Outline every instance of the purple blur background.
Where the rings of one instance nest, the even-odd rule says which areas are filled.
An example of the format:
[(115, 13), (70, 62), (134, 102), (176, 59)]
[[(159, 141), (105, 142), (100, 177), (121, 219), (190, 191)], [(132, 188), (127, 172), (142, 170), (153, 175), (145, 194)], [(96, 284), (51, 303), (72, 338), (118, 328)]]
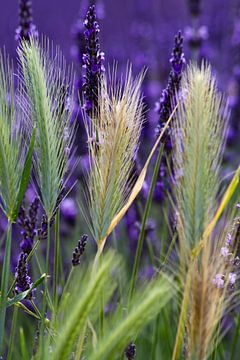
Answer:
[[(123, 0), (119, 1), (113, 0), (101, 0), (104, 6), (104, 18), (100, 23), (102, 31), (101, 36), (102, 47), (105, 51), (107, 60), (111, 61), (112, 56), (118, 59), (130, 59), (134, 62), (134, 51), (137, 46), (154, 57), (154, 66), (150, 69), (153, 74), (160, 68), (166, 66), (172, 46), (174, 34), (180, 29), (184, 30), (186, 26), (191, 25), (191, 21), (186, 0)], [(209, 59), (222, 77), (229, 76), (231, 69), (231, 54), (229, 50), (233, 28), (234, 11), (237, 1), (231, 0), (203, 0), (200, 21), (202, 25), (207, 25), (209, 30), (209, 38), (204, 47)], [(81, 1), (77, 0), (66, 1), (62, 0), (34, 0), (33, 5), (33, 17), (40, 34), (44, 33), (60, 45), (65, 56), (70, 60), (70, 50), (72, 42), (71, 28), (78, 18)], [(18, 0), (10, 0), (2, 4), (0, 14), (0, 46), (6, 46), (8, 52), (14, 57), (16, 45), (14, 38), (15, 29), (18, 23)], [(136, 21), (146, 25), (144, 38), (140, 40), (134, 38), (134, 25)], [(187, 48), (185, 48), (186, 56), (188, 53)]]

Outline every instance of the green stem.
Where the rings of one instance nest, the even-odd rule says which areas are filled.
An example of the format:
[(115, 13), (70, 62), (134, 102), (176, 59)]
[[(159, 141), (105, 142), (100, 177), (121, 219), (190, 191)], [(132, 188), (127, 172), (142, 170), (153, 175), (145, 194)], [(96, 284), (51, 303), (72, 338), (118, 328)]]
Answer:
[(34, 302), (35, 301), (31, 300), (31, 304), (33, 307), (35, 311), (39, 318), (41, 318), (41, 314), (38, 308)]
[(9, 347), (8, 353), (7, 360), (11, 360), (13, 355), (13, 350), (15, 346), (14, 342), (16, 329), (17, 319), (18, 311), (18, 307), (14, 306), (13, 313), (12, 323), (10, 336)]
[[(151, 238), (150, 240), (149, 236), (146, 236), (146, 238), (147, 248), (150, 260), (152, 265), (154, 266), (154, 252), (153, 247), (151, 243)], [(137, 207), (137, 208), (138, 213), (137, 214), (139, 218), (142, 218), (143, 216), (143, 208), (141, 203), (139, 199), (136, 203)]]
[(132, 299), (136, 283), (137, 276), (139, 268), (141, 255), (142, 250), (146, 224), (149, 214), (151, 206), (153, 194), (154, 189), (156, 184), (161, 160), (163, 152), (164, 146), (164, 144), (161, 144), (158, 154), (154, 170), (150, 188), (148, 195), (147, 202), (145, 207), (142, 221), (141, 228), (138, 240), (137, 248), (134, 263), (129, 293), (129, 302)]
[(54, 252), (54, 269), (53, 288), (53, 300), (55, 314), (57, 311), (58, 300), (57, 291), (58, 279), (59, 259), (59, 224), (60, 214), (59, 209), (56, 214), (55, 225), (55, 233)]
[(85, 323), (83, 329), (82, 335), (80, 335), (78, 339), (76, 351), (75, 356), (75, 360), (80, 360), (81, 358), (81, 356), (83, 349), (85, 337), (86, 332), (87, 328), (87, 323)]
[[(51, 230), (50, 225), (50, 221), (48, 221), (47, 230), (47, 245), (46, 258), (46, 262), (45, 271), (48, 276), (49, 274), (49, 266), (50, 250), (50, 245), (51, 241), (50, 232)], [(46, 283), (46, 289), (48, 286), (46, 281)]]
[(16, 306), (23, 310), (29, 315), (37, 319), (37, 320), (41, 320), (41, 315), (40, 317), (35, 313), (28, 309), (23, 303), (20, 302), (16, 304)]
[(74, 269), (74, 267), (72, 266), (67, 279), (66, 282), (66, 283), (63, 289), (62, 294), (62, 298), (63, 296), (68, 289), (70, 283), (73, 275)]
[[(47, 303), (51, 311), (53, 311), (53, 305), (49, 291), (49, 290), (50, 289), (46, 288), (46, 293)], [(37, 253), (35, 253), (35, 258), (36, 262), (39, 272), (40, 275), (43, 274), (44, 271), (43, 270), (41, 264), (37, 255)], [(46, 280), (47, 282), (47, 279)]]
[(236, 347), (238, 343), (239, 339), (240, 323), (240, 317), (238, 317), (237, 324), (234, 337), (233, 340), (231, 348), (231, 351), (230, 360), (233, 360), (236, 353)]
[(11, 245), (12, 229), (12, 223), (9, 219), (8, 223), (7, 232), (5, 251), (3, 266), (2, 270), (1, 291), (0, 315), (0, 354), (4, 353), (3, 352), (3, 342), (5, 329), (6, 309), (7, 297), (10, 268)]
[[(102, 244), (98, 245), (98, 249), (93, 262), (92, 273), (92, 275), (90, 276), (94, 277), (99, 266), (99, 261), (102, 261), (102, 254), (105, 243), (105, 240)], [(80, 360), (83, 349), (84, 341), (87, 328), (87, 320), (83, 327), (83, 331), (81, 335), (79, 336), (75, 360)], [(101, 334), (101, 326), (103, 332), (104, 319), (104, 312), (103, 315), (103, 319), (101, 319), (102, 318), (102, 314), (100, 313), (100, 334), (102, 335), (103, 335), (103, 333)], [(101, 304), (102, 305), (103, 297), (102, 295), (101, 298)], [(100, 311), (101, 312), (101, 308), (103, 307), (101, 306)]]
[(157, 359), (157, 354), (158, 338), (158, 334), (159, 330), (158, 332), (160, 321), (160, 315), (158, 315), (154, 325), (153, 338), (153, 342), (151, 350), (151, 357), (150, 357), (152, 360)]
[(170, 255), (172, 250), (177, 238), (177, 233), (173, 233), (175, 234), (173, 236), (170, 244), (166, 254), (161, 264), (161, 269), (162, 271), (164, 267), (166, 262), (168, 259)]
[[(100, 298), (100, 338), (103, 338), (104, 332), (104, 293), (102, 290)], [(101, 267), (103, 259), (102, 252), (100, 255), (99, 262), (99, 266)]]
[(21, 355), (21, 359), (24, 360), (28, 360), (28, 355), (25, 339), (24, 332), (22, 327), (20, 327), (19, 332), (20, 341)]
[(47, 303), (48, 285), (47, 280), (49, 271), (49, 267), (50, 247), (50, 229), (50, 221), (48, 221), (47, 228), (47, 245), (46, 256), (45, 273), (47, 274), (45, 282), (45, 289), (43, 297), (42, 319), (41, 323), (40, 332), (40, 343), (39, 341), (40, 347), (40, 354), (41, 354), (40, 358), (43, 357), (43, 356), (45, 349), (44, 335), (45, 321), (45, 315), (47, 308)]

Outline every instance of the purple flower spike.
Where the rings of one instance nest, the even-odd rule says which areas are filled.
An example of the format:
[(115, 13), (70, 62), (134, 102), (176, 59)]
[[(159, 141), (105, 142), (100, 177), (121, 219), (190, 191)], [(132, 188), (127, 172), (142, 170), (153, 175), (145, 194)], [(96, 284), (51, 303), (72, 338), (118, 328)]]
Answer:
[[(163, 90), (159, 101), (156, 105), (156, 108), (159, 115), (159, 119), (156, 131), (158, 137), (163, 128), (168, 120), (170, 116), (172, 111), (172, 107), (175, 101), (175, 97), (177, 92), (179, 91), (182, 74), (183, 69), (186, 62), (183, 51), (183, 36), (180, 30), (176, 36), (175, 35), (174, 45), (170, 60), (171, 66), (171, 70), (169, 76), (167, 87)], [(161, 163), (159, 172), (158, 176), (157, 185), (154, 192), (154, 199), (163, 202), (166, 194), (170, 189), (170, 184), (173, 183), (173, 178), (168, 177), (167, 166), (167, 154), (171, 152), (172, 148), (171, 137), (171, 127), (169, 126), (166, 130), (163, 136), (161, 141), (165, 144), (163, 158)]]
[(46, 240), (48, 235), (48, 223), (47, 216), (44, 214), (42, 217), (41, 227), (39, 228), (37, 232), (38, 232), (38, 236), (39, 240)]
[[(21, 253), (19, 258), (18, 263), (16, 270), (15, 277), (16, 281), (15, 292), (17, 294), (21, 293), (31, 288), (32, 285), (30, 277), (28, 274), (27, 259), (27, 254), (25, 253)], [(31, 300), (33, 295), (32, 292), (30, 292), (27, 297), (27, 299)]]
[(82, 235), (81, 239), (79, 240), (78, 245), (75, 249), (73, 253), (72, 260), (72, 264), (74, 267), (80, 264), (80, 259), (84, 252), (88, 237), (88, 235)]
[(134, 359), (136, 355), (136, 347), (134, 343), (130, 343), (125, 350), (125, 355), (127, 359), (128, 360), (134, 360)]
[[(159, 134), (167, 121), (171, 113), (172, 105), (175, 95), (175, 93), (179, 90), (182, 73), (183, 68), (186, 61), (184, 56), (183, 49), (183, 37), (181, 31), (179, 31), (175, 38), (174, 48), (173, 49), (171, 59), (170, 57), (171, 69), (167, 87), (162, 92), (161, 97), (157, 106), (159, 117), (159, 121), (157, 129), (157, 135)], [(162, 141), (166, 142), (166, 147), (170, 149), (172, 148), (170, 140), (170, 128), (166, 131)]]
[(86, 45), (85, 53), (82, 58), (83, 64), (83, 68), (85, 71), (83, 88), (84, 100), (85, 100), (84, 107), (85, 110), (88, 115), (92, 115), (97, 109), (98, 105), (98, 89), (102, 73), (105, 71), (104, 64), (105, 57), (104, 53), (100, 51), (100, 47), (98, 34), (100, 30), (99, 25), (96, 18), (95, 5), (89, 7), (84, 24), (85, 29), (84, 33)]
[(22, 228), (21, 233), (22, 234), (23, 238), (20, 245), (21, 249), (23, 252), (28, 254), (31, 252), (33, 244), (34, 239), (37, 232), (36, 226), (38, 209), (39, 209), (39, 204), (40, 202), (38, 197), (36, 197), (32, 203), (29, 209), (28, 215), (26, 215), (26, 213), (25, 209), (21, 206), (19, 211), (18, 218), (18, 225)]
[(16, 29), (15, 38), (18, 41), (25, 40), (29, 41), (31, 36), (32, 37), (38, 37), (38, 32), (35, 25), (33, 24), (32, 11), (32, 4), (30, 0), (19, 0), (19, 27)]

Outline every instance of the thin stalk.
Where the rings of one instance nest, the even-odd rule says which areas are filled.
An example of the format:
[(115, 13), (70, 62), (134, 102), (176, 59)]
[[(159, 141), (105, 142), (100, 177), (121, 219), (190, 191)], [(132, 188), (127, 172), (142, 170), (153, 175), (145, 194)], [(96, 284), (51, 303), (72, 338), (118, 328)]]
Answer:
[(36, 313), (39, 317), (40, 318), (41, 318), (41, 314), (38, 308), (34, 302), (33, 300), (29, 301), (31, 302), (31, 304), (33, 307)]
[[(150, 260), (152, 265), (154, 266), (154, 252), (153, 247), (151, 243), (151, 241), (149, 237), (150, 236), (146, 236), (146, 238), (147, 248)], [(143, 216), (143, 208), (141, 203), (139, 199), (136, 203), (137, 207), (138, 214), (139, 218), (142, 218)]]
[(41, 320), (41, 317), (40, 317), (36, 314), (30, 310), (24, 305), (22, 305), (24, 304), (20, 302), (18, 303), (14, 306), (21, 308), (23, 310), (29, 315), (37, 319), (37, 320)]
[(59, 226), (60, 212), (58, 208), (56, 215), (55, 224), (55, 233), (54, 252), (54, 268), (53, 287), (53, 300), (55, 314), (57, 311), (58, 300), (57, 291), (58, 279), (59, 259)]
[(25, 339), (24, 332), (22, 327), (20, 327), (19, 331), (20, 335), (19, 333), (20, 340), (21, 354), (21, 359), (24, 360), (28, 360), (29, 356), (28, 355)]
[(236, 347), (238, 343), (239, 339), (240, 325), (240, 317), (238, 317), (237, 324), (236, 328), (235, 333), (231, 347), (230, 360), (233, 360), (235, 356), (236, 352)]
[(193, 263), (190, 266), (190, 267), (186, 276), (186, 280), (184, 289), (183, 298), (181, 306), (180, 316), (179, 318), (177, 331), (172, 359), (172, 360), (176, 360), (180, 358), (180, 354), (181, 352), (184, 335), (184, 325), (186, 320), (187, 312), (189, 301), (189, 293), (192, 279)]
[(12, 229), (12, 223), (9, 219), (8, 222), (7, 233), (4, 259), (2, 271), (1, 289), (1, 293), (0, 314), (0, 356), (3, 352), (3, 342), (5, 329), (6, 309), (7, 297), (8, 291), (8, 287), (10, 268), (11, 245)]
[(163, 269), (165, 264), (169, 257), (175, 243), (177, 238), (177, 233), (175, 232), (172, 238), (171, 242), (169, 246), (166, 254), (161, 264), (161, 269)]
[(152, 360), (157, 359), (157, 355), (158, 339), (158, 332), (160, 321), (160, 315), (158, 315), (154, 325), (153, 336), (153, 341), (152, 341), (153, 343), (151, 349), (151, 357), (150, 357)]
[[(48, 276), (46, 276), (45, 285), (45, 289), (43, 299), (42, 318), (40, 330), (40, 354), (41, 354), (40, 358), (43, 356), (44, 352), (45, 345), (44, 338), (45, 318), (45, 314), (47, 309), (47, 301), (48, 287), (47, 278)], [(45, 273), (48, 275), (49, 271), (49, 267), (50, 247), (50, 221), (48, 221), (47, 228), (47, 247), (46, 256)]]
[(13, 355), (13, 350), (15, 346), (14, 339), (15, 339), (16, 325), (17, 323), (18, 307), (14, 306), (13, 313), (12, 323), (11, 328), (10, 336), (9, 347), (8, 353), (7, 360), (11, 360)]
[[(50, 225), (50, 221), (48, 221), (47, 230), (47, 245), (46, 258), (46, 262), (45, 271), (48, 276), (50, 274), (48, 274), (49, 272), (49, 266), (50, 250), (50, 245), (51, 241), (50, 232), (51, 230)], [(48, 287), (47, 282), (46, 283), (46, 287)]]
[[(46, 287), (46, 291), (47, 301), (48, 305), (51, 310), (52, 312), (53, 310), (53, 305), (49, 291), (48, 287), (47, 289)], [(39, 270), (40, 275), (43, 274), (42, 266), (41, 266), (40, 262), (36, 253), (35, 254), (35, 261), (36, 259), (37, 266)]]
[(62, 292), (62, 298), (63, 296), (67, 290), (71, 281), (73, 275), (74, 269), (74, 267), (72, 266), (70, 271), (65, 285)]
[[(98, 245), (98, 249), (93, 262), (92, 273), (92, 275), (90, 276), (94, 277), (97, 270), (99, 266), (99, 261), (102, 261), (102, 254), (105, 243), (105, 241)], [(84, 341), (87, 328), (87, 322), (86, 322), (83, 327), (83, 331), (81, 335), (79, 336), (78, 341), (76, 353), (75, 358), (75, 360), (80, 360), (83, 349)], [(104, 319), (104, 312), (102, 316), (101, 311), (102, 305), (100, 308), (100, 334), (103, 335)], [(101, 305), (103, 301), (103, 296), (101, 296)], [(101, 326), (102, 328), (102, 334), (101, 331)], [(103, 319), (102, 317), (103, 315)]]
[(148, 195), (147, 202), (145, 207), (142, 221), (141, 228), (138, 240), (137, 248), (134, 263), (129, 293), (129, 302), (132, 299), (136, 283), (137, 276), (139, 268), (141, 255), (142, 250), (146, 224), (149, 214), (151, 206), (152, 201), (153, 193), (156, 183), (160, 165), (161, 160), (164, 148), (164, 144), (161, 144), (158, 154), (154, 170), (150, 188)]
[(82, 335), (80, 335), (78, 340), (75, 356), (75, 360), (80, 360), (81, 358), (81, 356), (83, 349), (85, 337), (87, 326), (87, 322), (86, 322), (83, 328), (83, 330)]
[[(104, 334), (104, 293), (102, 290), (100, 298), (100, 338), (102, 338)], [(102, 265), (103, 257), (101, 252), (99, 260), (99, 264), (100, 266)]]
[[(117, 278), (118, 278), (119, 297), (119, 299), (120, 305), (122, 303), (123, 299), (123, 294), (124, 294), (122, 285), (122, 281), (120, 272), (116, 273), (118, 274)], [(114, 247), (117, 253), (118, 253), (118, 246), (116, 234), (116, 230), (114, 228), (112, 235)]]

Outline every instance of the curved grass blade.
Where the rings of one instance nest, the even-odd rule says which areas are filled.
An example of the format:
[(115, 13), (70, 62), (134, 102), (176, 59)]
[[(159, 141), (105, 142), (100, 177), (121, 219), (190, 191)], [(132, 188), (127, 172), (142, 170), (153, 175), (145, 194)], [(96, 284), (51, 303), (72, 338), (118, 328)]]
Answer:
[[(138, 295), (132, 304), (132, 308), (128, 315), (124, 319), (114, 323), (115, 324), (115, 328), (108, 332), (104, 338), (97, 343), (96, 351), (89, 355), (89, 360), (114, 359), (117, 354), (119, 359), (121, 353), (123, 353), (124, 349), (131, 340), (135, 337), (137, 332), (138, 332), (144, 327), (155, 317), (171, 298), (174, 293), (174, 287), (168, 279), (164, 278), (161, 278), (146, 288), (143, 296)], [(136, 299), (138, 299), (136, 304)]]
[[(52, 358), (55, 360), (63, 360), (67, 359), (73, 348), (76, 341), (77, 335), (84, 333), (83, 329), (89, 316), (99, 304), (99, 298), (102, 292), (106, 288), (106, 284), (110, 285), (111, 287), (107, 301), (111, 295), (115, 284), (109, 282), (109, 271), (116, 267), (118, 265), (118, 261), (116, 259), (112, 254), (107, 254), (110, 256), (105, 256), (103, 261), (96, 274), (91, 279), (86, 288), (82, 294), (79, 300), (72, 309), (72, 310), (57, 340), (55, 350), (54, 348)], [(69, 303), (65, 305), (69, 307)]]

